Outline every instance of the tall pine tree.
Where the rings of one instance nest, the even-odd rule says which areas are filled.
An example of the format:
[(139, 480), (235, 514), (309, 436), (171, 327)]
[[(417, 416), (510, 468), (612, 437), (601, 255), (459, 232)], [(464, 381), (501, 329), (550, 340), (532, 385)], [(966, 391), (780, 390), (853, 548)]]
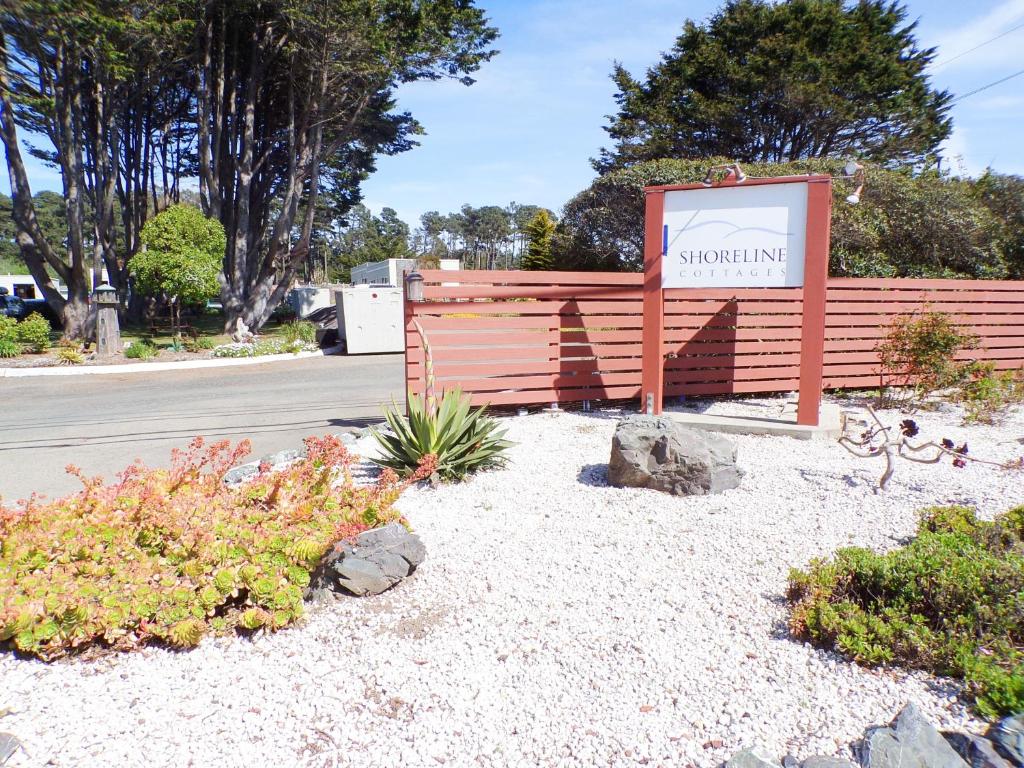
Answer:
[(526, 270), (533, 270), (538, 271), (551, 270), (553, 266), (552, 247), (552, 242), (556, 224), (546, 209), (541, 209), (530, 221), (526, 228), (528, 243), (527, 251), (522, 260), (522, 268)]
[(731, 0), (703, 25), (688, 21), (670, 52), (639, 81), (617, 64), (612, 77), (617, 86), (618, 111), (606, 129), (615, 144), (592, 163), (602, 173), (644, 161), (664, 158), (691, 159), (718, 156), (749, 162), (783, 162), (811, 158), (858, 156), (884, 163), (925, 161), (951, 132), (950, 92), (932, 89), (925, 71), (935, 57), (935, 48), (920, 49), (914, 35), (916, 23), (906, 23), (906, 7), (889, 0), (862, 0), (853, 4), (839, 0)]

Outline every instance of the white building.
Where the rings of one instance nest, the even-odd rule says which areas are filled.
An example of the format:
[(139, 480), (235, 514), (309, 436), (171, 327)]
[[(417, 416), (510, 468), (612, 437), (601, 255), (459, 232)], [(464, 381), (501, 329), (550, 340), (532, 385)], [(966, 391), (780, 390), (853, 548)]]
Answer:
[[(42, 292), (31, 275), (24, 274), (10, 275), (12, 274), (0, 275), (0, 287), (6, 288), (10, 295), (29, 300), (43, 298)], [(66, 295), (66, 289), (62, 286), (57, 278), (52, 278), (53, 284), (62, 295)]]
[(388, 259), (384, 261), (363, 263), (351, 269), (351, 284), (356, 285), (368, 284), (373, 285), (388, 285), (398, 287), (402, 286), (404, 274), (415, 269), (415, 259)]

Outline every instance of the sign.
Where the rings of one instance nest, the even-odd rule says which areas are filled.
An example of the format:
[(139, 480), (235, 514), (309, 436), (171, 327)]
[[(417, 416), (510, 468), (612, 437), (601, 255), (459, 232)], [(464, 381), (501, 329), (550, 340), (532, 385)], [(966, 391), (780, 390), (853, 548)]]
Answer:
[(662, 244), (662, 288), (800, 287), (804, 285), (808, 183), (798, 182), (744, 186), (739, 184), (720, 187), (674, 190), (664, 192)]
[[(736, 179), (736, 172), (712, 187), (701, 184), (651, 186), (645, 188), (643, 314), (641, 381), (642, 408), (649, 413), (661, 414), (666, 387), (666, 355), (685, 349), (686, 341), (666, 340), (666, 289), (714, 289), (801, 288), (799, 391), (797, 424), (818, 425), (823, 378), (826, 295), (831, 209), (831, 178), (826, 175)], [(732, 381), (730, 391), (756, 391), (756, 382)], [(740, 322), (716, 326), (718, 331), (737, 338)], [(743, 315), (746, 298), (734, 296), (732, 314)], [(678, 361), (672, 365), (673, 376), (681, 367)], [(709, 292), (711, 303), (722, 299)]]

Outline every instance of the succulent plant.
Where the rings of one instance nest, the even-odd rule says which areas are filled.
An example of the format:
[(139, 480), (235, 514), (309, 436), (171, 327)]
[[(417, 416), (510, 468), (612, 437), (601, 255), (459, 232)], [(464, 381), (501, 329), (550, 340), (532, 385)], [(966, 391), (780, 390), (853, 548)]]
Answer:
[(436, 408), (416, 395), (409, 395), (408, 418), (399, 415), (397, 405), (384, 413), (390, 433), (383, 433), (375, 429), (370, 430), (383, 451), (383, 456), (373, 461), (407, 476), (416, 471), (427, 457), (436, 457), (436, 472), (439, 479), (458, 480), (475, 471), (503, 465), (505, 460), (503, 454), (512, 444), (504, 438), (505, 433), (494, 419), (485, 415), (485, 407), (472, 408), (469, 397), (456, 388), (444, 392)]

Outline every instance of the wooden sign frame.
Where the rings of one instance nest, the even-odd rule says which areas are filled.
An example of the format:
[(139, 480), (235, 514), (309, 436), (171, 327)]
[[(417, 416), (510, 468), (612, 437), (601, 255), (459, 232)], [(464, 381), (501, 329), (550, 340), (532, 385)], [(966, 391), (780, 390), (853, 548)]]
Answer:
[(823, 378), (826, 291), (829, 257), (832, 195), (830, 175), (805, 175), (787, 177), (751, 178), (739, 183), (731, 176), (710, 187), (700, 184), (650, 186), (644, 189), (645, 204), (642, 363), (641, 409), (648, 413), (661, 414), (663, 405), (665, 351), (664, 342), (664, 291), (662, 284), (662, 270), (664, 253), (663, 218), (666, 192), (741, 186), (802, 183), (807, 184), (807, 209), (801, 333), (799, 388), (797, 424), (818, 426)]

